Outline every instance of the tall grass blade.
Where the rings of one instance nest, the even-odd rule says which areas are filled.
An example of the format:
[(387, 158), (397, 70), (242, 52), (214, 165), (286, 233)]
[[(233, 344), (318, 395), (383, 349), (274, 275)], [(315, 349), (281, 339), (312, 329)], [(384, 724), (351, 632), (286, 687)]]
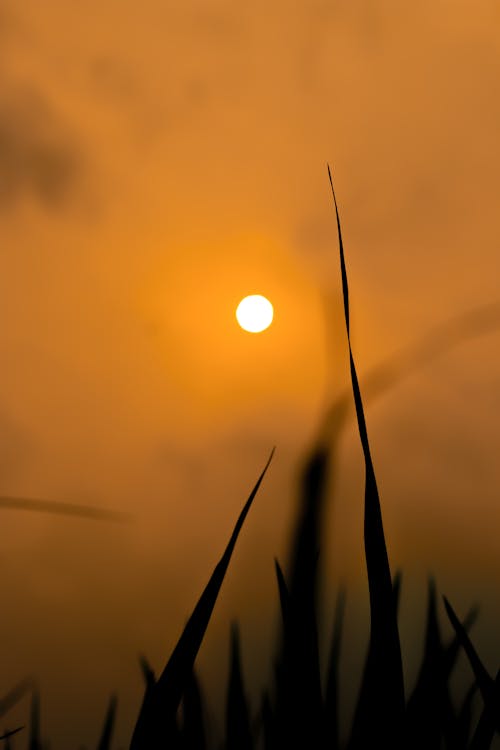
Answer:
[(165, 746), (179, 742), (176, 720), (177, 711), (192, 670), (230, 561), (239, 533), (274, 454), (274, 448), (239, 517), (228, 544), (196, 606), (166, 666), (152, 689), (146, 693), (130, 745), (131, 750), (164, 750)]
[(318, 444), (307, 460), (302, 475), (299, 500), (299, 515), (292, 541), (287, 586), (280, 566), (276, 565), (283, 624), (280, 651), (277, 664), (276, 727), (279, 745), (286, 746), (293, 742), (314, 747), (322, 730), (323, 708), (321, 689), (316, 614), (316, 603), (318, 583), (318, 562), (320, 538), (319, 529), (326, 488), (329, 457), (326, 445)]
[(111, 746), (111, 741), (115, 725), (117, 706), (117, 696), (113, 694), (110, 699), (100, 739), (97, 746), (97, 750), (110, 750)]
[(250, 721), (249, 708), (244, 686), (241, 665), (240, 642), (238, 626), (234, 623), (231, 632), (230, 673), (229, 677), (226, 702), (226, 750), (252, 750), (254, 745)]
[(405, 701), (401, 651), (390, 569), (385, 541), (378, 489), (371, 455), (360, 389), (351, 346), (349, 312), (349, 293), (340, 219), (331, 172), (328, 165), (328, 172), (335, 210), (338, 234), (345, 319), (348, 343), (351, 376), (358, 426), (365, 462), (364, 539), (370, 598), (370, 641), (367, 666), (363, 680), (359, 706), (364, 720), (355, 724), (355, 733), (351, 738), (351, 747), (379, 746), (388, 749), (400, 750), (402, 743), (402, 732)]

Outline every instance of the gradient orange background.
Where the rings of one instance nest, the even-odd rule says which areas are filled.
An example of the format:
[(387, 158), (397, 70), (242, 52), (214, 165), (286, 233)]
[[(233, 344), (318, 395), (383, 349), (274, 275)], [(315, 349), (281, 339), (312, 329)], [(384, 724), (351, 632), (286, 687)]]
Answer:
[[(325, 406), (348, 385), (335, 226), (325, 164), (332, 166), (342, 218), (350, 284), (353, 342), (359, 376), (435, 326), (478, 305), (499, 300), (500, 10), (494, 0), (388, 0), (253, 2), (88, 0), (84, 5), (54, 0), (0, 3), (0, 493), (86, 503), (133, 513), (132, 523), (117, 525), (2, 510), (1, 692), (28, 673), (40, 678), (44, 731), (56, 748), (94, 743), (110, 690), (119, 691), (118, 740), (125, 745), (137, 714), (142, 687), (136, 656), (143, 651), (158, 670), (163, 666), (229, 534), (234, 521), (273, 444), (277, 454), (243, 532), (198, 662), (215, 706), (223, 696), (215, 673), (226, 664), (230, 620), (239, 617), (250, 687), (255, 695), (270, 671), (277, 600), (272, 557), (284, 554), (294, 507), (298, 463), (312, 442)], [(498, 668), (500, 362), (498, 332), (492, 331), (451, 350), (396, 386), (366, 410), (392, 564), (403, 569), (403, 643), (411, 670), (414, 631), (421, 633), (426, 577), (431, 570), (460, 613), (477, 600), (483, 607), (473, 635), (490, 670)], [(323, 558), (327, 568), (329, 618), (338, 581), (349, 586), (348, 632), (364, 653), (366, 589), (362, 545), (362, 462), (353, 422), (343, 436)], [(238, 329), (233, 312), (241, 296), (265, 293), (275, 306), (275, 321), (267, 333), (254, 337)]]

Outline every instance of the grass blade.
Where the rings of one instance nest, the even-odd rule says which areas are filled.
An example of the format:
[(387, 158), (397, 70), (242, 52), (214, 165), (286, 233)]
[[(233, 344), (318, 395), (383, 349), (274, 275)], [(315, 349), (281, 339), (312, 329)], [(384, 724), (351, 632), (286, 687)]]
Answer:
[(274, 448), (265, 466), (239, 516), (228, 544), (208, 583), (192, 613), (176, 646), (166, 666), (152, 689), (146, 694), (131, 741), (131, 750), (161, 750), (177, 736), (176, 725), (177, 710), (191, 673), (222, 584), (238, 537), (246, 517), (274, 454)]
[(30, 511), (77, 517), (83, 519), (99, 521), (123, 522), (131, 520), (131, 515), (121, 512), (113, 511), (85, 505), (50, 500), (8, 496), (0, 496), (0, 508)]
[(181, 733), (183, 750), (205, 750), (207, 746), (203, 704), (201, 688), (198, 680), (195, 671), (193, 670), (185, 690), (182, 701), (182, 726)]
[(336, 750), (340, 747), (339, 720), (339, 673), (342, 635), (346, 598), (345, 589), (341, 589), (338, 595), (336, 603), (334, 623), (326, 683), (324, 719), (326, 746), (332, 750)]
[(23, 698), (26, 693), (33, 688), (33, 680), (29, 678), (26, 678), (13, 687), (9, 692), (0, 699), (0, 718), (4, 715)]
[(96, 750), (110, 750), (112, 737), (115, 723), (117, 707), (117, 696), (113, 694), (110, 699), (100, 739)]
[(249, 708), (243, 682), (241, 663), (239, 631), (236, 622), (231, 629), (231, 647), (230, 670), (226, 702), (226, 750), (252, 750), (254, 744), (251, 730)]
[(32, 697), (30, 716), (30, 727), (29, 746), (29, 750), (42, 750), (42, 744), (40, 734), (40, 699), (38, 690), (34, 689)]
[(365, 463), (364, 539), (370, 598), (370, 641), (367, 665), (363, 681), (360, 707), (364, 720), (355, 724), (360, 734), (351, 738), (351, 746), (364, 746), (368, 744), (398, 750), (402, 745), (401, 741), (405, 700), (400, 642), (390, 568), (385, 541), (379, 496), (369, 443), (360, 389), (350, 340), (349, 293), (339, 213), (330, 168), (328, 172), (335, 210), (338, 234), (345, 320), (349, 352), (351, 379), (358, 425)]

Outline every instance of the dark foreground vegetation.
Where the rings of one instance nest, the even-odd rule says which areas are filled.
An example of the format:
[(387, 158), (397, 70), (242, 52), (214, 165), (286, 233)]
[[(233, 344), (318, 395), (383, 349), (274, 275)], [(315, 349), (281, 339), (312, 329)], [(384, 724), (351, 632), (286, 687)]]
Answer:
[[(332, 407), (302, 473), (299, 511), (292, 540), (286, 575), (278, 561), (274, 562), (281, 615), (279, 644), (275, 655), (273, 683), (264, 691), (257, 712), (249, 709), (241, 666), (239, 634), (236, 624), (231, 633), (231, 656), (226, 695), (225, 736), (218, 744), (209, 743), (205, 719), (204, 699), (195, 673), (195, 662), (227, 571), (238, 536), (271, 461), (270, 456), (240, 514), (231, 537), (163, 671), (157, 676), (144, 658), (140, 659), (144, 682), (144, 694), (129, 750), (239, 750), (299, 748), (325, 750), (364, 750), (372, 747), (387, 750), (487, 750), (500, 728), (500, 671), (492, 678), (481, 661), (468, 634), (477, 613), (473, 610), (461, 621), (448, 600), (438, 601), (434, 581), (429, 582), (427, 618), (422, 659), (415, 684), (405, 693), (397, 616), (400, 578), (390, 572), (376, 478), (371, 456), (360, 388), (350, 342), (348, 285), (339, 215), (329, 171), (338, 232), (343, 297), (354, 405), (365, 462), (364, 543), (370, 602), (370, 635), (360, 689), (348, 737), (339, 736), (339, 668), (345, 599), (342, 590), (338, 594), (328, 665), (320, 665), (317, 620), (320, 531), (324, 511), (327, 482), (334, 457), (334, 445), (349, 409), (349, 401), (341, 397)], [(5, 717), (12, 706), (29, 690), (33, 694), (29, 725), (3, 734), (4, 747), (22, 746), (37, 750), (47, 747), (40, 739), (38, 692), (27, 682), (20, 684), (0, 700), (0, 717)], [(441, 351), (446, 341), (453, 343), (456, 336), (451, 328), (409, 355), (378, 370), (366, 382), (368, 397), (386, 388), (397, 377)], [(462, 649), (471, 666), (471, 684), (457, 703), (451, 699), (450, 679)], [(96, 750), (111, 749), (117, 700), (112, 695)], [(438, 614), (441, 605), (451, 626), (448, 640), (442, 638)], [(466, 322), (466, 337), (489, 322), (477, 315)]]

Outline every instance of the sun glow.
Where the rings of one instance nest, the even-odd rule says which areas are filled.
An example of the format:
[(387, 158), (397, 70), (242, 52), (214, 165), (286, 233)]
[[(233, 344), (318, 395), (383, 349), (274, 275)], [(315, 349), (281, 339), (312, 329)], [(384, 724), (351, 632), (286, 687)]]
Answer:
[(274, 313), (272, 304), (266, 297), (257, 294), (248, 296), (241, 300), (236, 311), (236, 317), (239, 324), (244, 330), (253, 333), (258, 333), (263, 331), (271, 325)]

